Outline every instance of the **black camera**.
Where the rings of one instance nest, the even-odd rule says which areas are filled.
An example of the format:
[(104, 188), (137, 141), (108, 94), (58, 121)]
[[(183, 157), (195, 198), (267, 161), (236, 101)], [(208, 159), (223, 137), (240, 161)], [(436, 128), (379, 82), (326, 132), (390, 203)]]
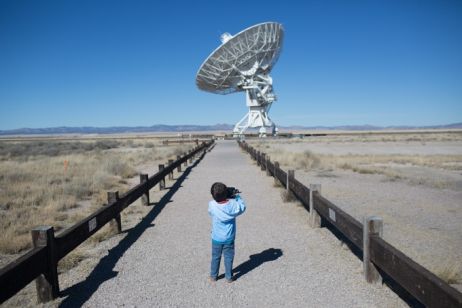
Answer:
[(227, 187), (227, 198), (235, 198), (237, 194), (241, 193), (242, 192), (237, 189), (238, 188), (232, 187)]

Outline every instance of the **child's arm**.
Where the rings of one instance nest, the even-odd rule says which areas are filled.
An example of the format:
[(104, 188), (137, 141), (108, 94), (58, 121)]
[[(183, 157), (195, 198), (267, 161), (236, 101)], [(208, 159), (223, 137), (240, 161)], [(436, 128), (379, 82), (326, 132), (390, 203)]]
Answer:
[(240, 215), (245, 212), (246, 208), (246, 206), (244, 200), (239, 196), (241, 195), (236, 195), (236, 197), (232, 200), (234, 200), (233, 205), (232, 212), (230, 213), (229, 214), (233, 216), (237, 216)]

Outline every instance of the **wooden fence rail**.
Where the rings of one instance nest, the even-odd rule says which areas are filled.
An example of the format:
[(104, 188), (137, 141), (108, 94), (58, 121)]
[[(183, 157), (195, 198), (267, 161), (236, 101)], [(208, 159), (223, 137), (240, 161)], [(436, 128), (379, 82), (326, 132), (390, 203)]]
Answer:
[(109, 222), (119, 217), (121, 211), (142, 196), (148, 194), (150, 189), (162, 181), (177, 168), (198, 155), (204, 155), (208, 147), (215, 142), (211, 140), (196, 146), (193, 150), (174, 161), (149, 178), (119, 197), (118, 196), (95, 212), (59, 234), (55, 237), (53, 227), (43, 227), (33, 230), (34, 248), (10, 263), (0, 270), (0, 304), (14, 295), (33, 280), (37, 278), (37, 293), (39, 302), (48, 301), (59, 296), (59, 288), (57, 272), (57, 262), (64, 257)]
[[(424, 305), (428, 307), (462, 307), (462, 294), (422, 266), (418, 264), (377, 235), (373, 234), (368, 239), (368, 254), (373, 266), (387, 274), (398, 284)], [(257, 165), (266, 167), (267, 174), (271, 175), (292, 193), (304, 206), (309, 212), (311, 207), (310, 215), (319, 215), (323, 221), (327, 221), (364, 254), (364, 245), (363, 224), (345, 212), (321, 195), (319, 191), (312, 191), (290, 175), (293, 171), (286, 172), (280, 168), (278, 162), (272, 162), (267, 154), (261, 153), (243, 141), (238, 141), (240, 147), (251, 155), (253, 159), (257, 161)], [(310, 205), (310, 194), (313, 201)]]

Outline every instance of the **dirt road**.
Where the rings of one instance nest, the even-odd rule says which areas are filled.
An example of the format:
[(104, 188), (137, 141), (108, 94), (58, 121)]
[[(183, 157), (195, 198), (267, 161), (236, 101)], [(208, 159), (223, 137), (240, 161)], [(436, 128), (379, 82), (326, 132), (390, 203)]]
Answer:
[[(308, 216), (305, 210), (292, 203), (283, 203), (280, 196), (281, 188), (273, 187), (273, 179), (261, 172), (241, 150), (234, 141), (221, 141), (201, 162), (181, 175), (181, 181), (154, 206), (150, 214), (103, 257), (90, 276), (79, 284), (63, 290), (64, 298), (61, 305), (65, 307), (80, 305), (91, 307), (115, 306), (168, 307), (260, 307), (264, 306), (277, 307), (400, 307), (406, 305), (399, 297), (385, 286), (369, 285), (362, 278), (362, 263), (326, 229), (312, 229), (308, 224)], [(237, 220), (236, 256), (234, 262), (236, 281), (230, 284), (223, 279), (213, 283), (208, 280), (211, 254), (210, 221), (207, 212), (207, 204), (210, 199), (210, 185), (216, 181), (221, 181), (230, 186), (238, 186), (247, 205), (247, 212)]]

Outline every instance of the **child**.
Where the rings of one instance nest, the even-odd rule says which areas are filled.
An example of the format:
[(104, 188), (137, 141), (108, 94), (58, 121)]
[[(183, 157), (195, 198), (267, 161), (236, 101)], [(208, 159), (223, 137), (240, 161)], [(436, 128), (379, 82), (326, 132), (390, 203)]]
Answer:
[(222, 252), (224, 256), (225, 276), (227, 282), (233, 282), (232, 270), (232, 266), (234, 255), (234, 243), (236, 231), (236, 226), (235, 217), (241, 214), (245, 211), (246, 207), (243, 200), (237, 195), (230, 197), (228, 194), (228, 190), (225, 184), (217, 182), (211, 186), (211, 193), (214, 200), (210, 201), (208, 205), (208, 212), (212, 219), (212, 230), (211, 234), (212, 240), (212, 253), (210, 279), (212, 281), (216, 281), (217, 279)]

